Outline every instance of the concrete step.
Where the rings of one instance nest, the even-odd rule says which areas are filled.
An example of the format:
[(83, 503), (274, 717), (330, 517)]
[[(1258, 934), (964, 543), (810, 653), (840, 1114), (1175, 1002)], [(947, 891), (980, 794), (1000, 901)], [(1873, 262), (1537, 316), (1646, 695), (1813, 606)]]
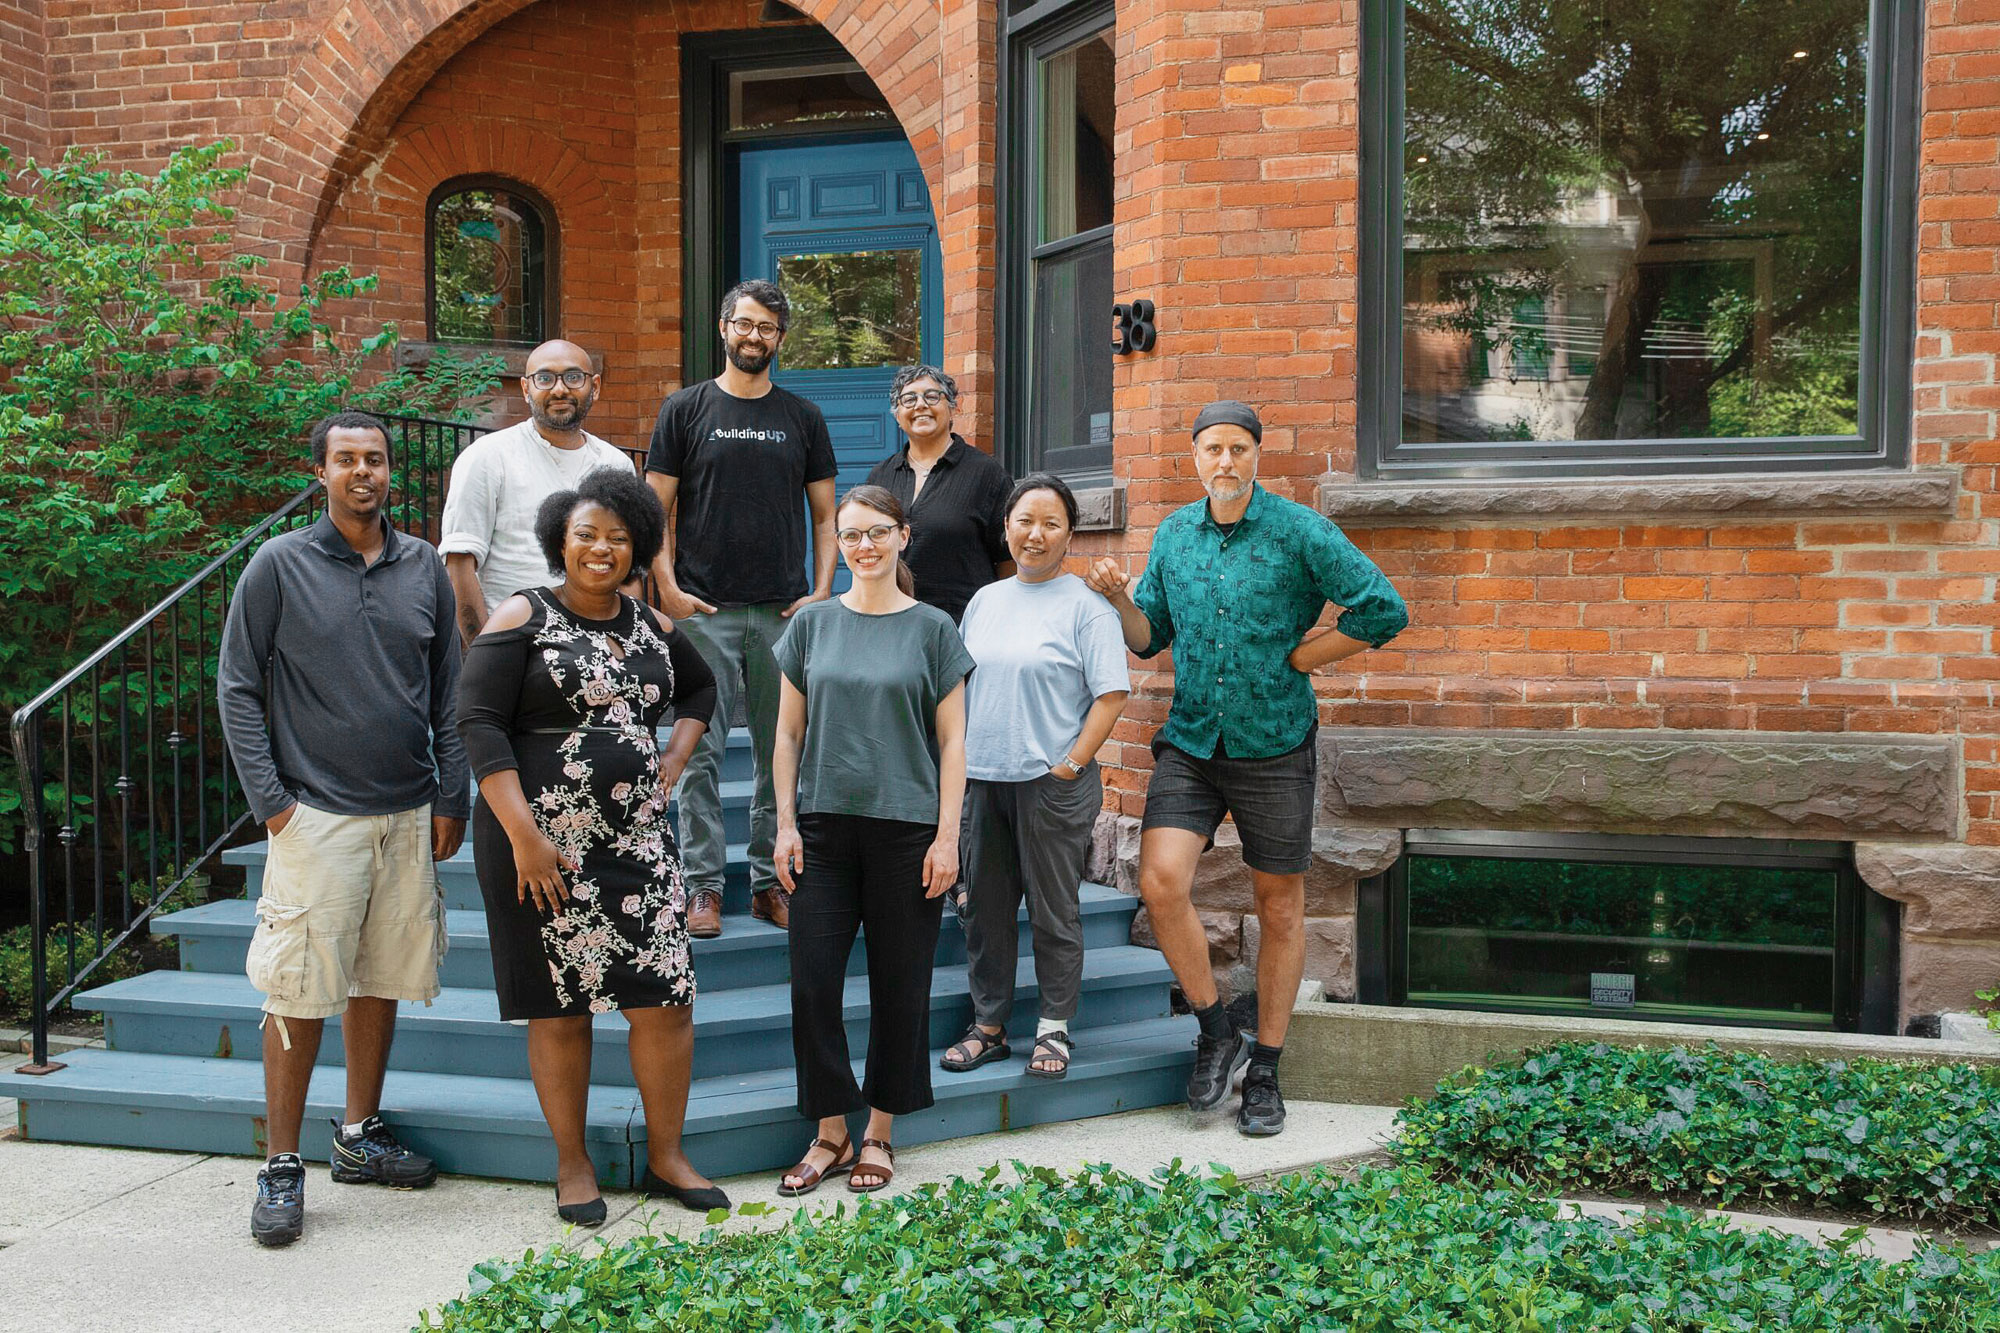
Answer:
[[(698, 986), (704, 991), (784, 982), (789, 977), (786, 933), (745, 914), (726, 915), (722, 937), (692, 941)], [(178, 937), (181, 967), (187, 971), (242, 975), (248, 943), (255, 927), (254, 904), (243, 898), (209, 903), (153, 920), (153, 933)], [(450, 948), (440, 968), (440, 983), (447, 987), (493, 987), (491, 954), (484, 911), (478, 908), (447, 911)], [(1079, 899), (1086, 949), (1127, 944), (1137, 901), (1108, 887), (1087, 883), (1079, 887)], [(965, 962), (964, 932), (952, 912), (945, 913), (937, 960), (941, 965)], [(1025, 908), (1018, 915), (1018, 947), (1025, 958), (1032, 948)], [(858, 943), (849, 971), (860, 971), (865, 957)]]
[[(76, 1052), (63, 1070), (43, 1076), (0, 1075), (0, 1097), (20, 1098), (22, 1135), (39, 1140), (262, 1156), (264, 1103), (261, 1066), (254, 1061), (115, 1051)], [(896, 1142), (912, 1144), (1167, 1104), (1183, 1097), (1196, 1025), (1189, 1017), (1126, 1024), (1080, 1044), (1066, 1080), (1032, 1079), (1021, 1056), (959, 1076), (933, 1072), (934, 1107), (896, 1119)], [(543, 1181), (553, 1179), (554, 1158), (531, 1084), (524, 1079), (395, 1071), (386, 1080), (383, 1112), (405, 1142), (453, 1173)], [(683, 1140), (692, 1162), (711, 1176), (780, 1169), (797, 1160), (812, 1131), (797, 1113), (791, 1069), (697, 1080), (691, 1094)], [(644, 1160), (645, 1127), (634, 1088), (594, 1087), (587, 1133), (602, 1178), (609, 1187), (627, 1186)], [(343, 1110), (341, 1072), (327, 1066), (312, 1078), (302, 1149), (322, 1163), (330, 1151), (330, 1120)], [(313, 1189), (332, 1188), (317, 1177)]]
[[(242, 975), (160, 971), (102, 986), (78, 998), (77, 1007), (103, 1013), (106, 1044), (116, 1051), (258, 1060), (262, 997)], [(527, 1078), (526, 1028), (501, 1021), (493, 990), (447, 989), (430, 1005), (401, 1005), (391, 1067), (444, 1074)], [(694, 1072), (697, 1079), (792, 1067), (791, 997), (788, 983), (698, 993), (694, 1009)], [(1078, 1034), (1168, 1015), (1171, 973), (1157, 952), (1128, 945), (1090, 951), (1085, 957), (1082, 998), (1075, 1024)], [(965, 966), (938, 967), (931, 990), (930, 1041), (948, 1046), (972, 1019)], [(614, 1012), (594, 1019), (593, 1081), (608, 1085), (631, 1086), (625, 1020)], [(865, 1052), (870, 1008), (866, 978), (849, 977), (842, 1003), (851, 1051)], [(1023, 958), (1017, 970), (1017, 1003), (1011, 1026), (1021, 1037), (1033, 1037), (1038, 989), (1031, 959)], [(344, 1060), (335, 1019), (320, 1047), (320, 1063), (337, 1064)]]

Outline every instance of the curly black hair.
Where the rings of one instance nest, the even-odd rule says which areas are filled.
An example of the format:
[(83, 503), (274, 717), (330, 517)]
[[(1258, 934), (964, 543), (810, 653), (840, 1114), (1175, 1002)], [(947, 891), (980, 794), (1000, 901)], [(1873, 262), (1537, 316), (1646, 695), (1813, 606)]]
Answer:
[(534, 530), (552, 575), (562, 576), (566, 571), (563, 554), (569, 519), (579, 505), (594, 503), (613, 511), (625, 526), (632, 541), (633, 573), (645, 572), (663, 548), (666, 520), (660, 501), (648, 484), (632, 471), (617, 467), (601, 467), (586, 474), (575, 489), (556, 492), (544, 500), (537, 513)]

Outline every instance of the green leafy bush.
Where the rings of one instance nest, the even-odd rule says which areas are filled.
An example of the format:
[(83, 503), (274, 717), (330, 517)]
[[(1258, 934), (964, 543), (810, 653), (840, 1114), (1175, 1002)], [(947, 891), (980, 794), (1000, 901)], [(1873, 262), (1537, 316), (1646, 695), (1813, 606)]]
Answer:
[[(0, 1014), (24, 1020), (33, 1008), (31, 929), (23, 924), (0, 933)], [(71, 980), (70, 945), (74, 938), (76, 971), (82, 971), (98, 954), (101, 946), (96, 936), (87, 928), (73, 929), (65, 923), (50, 927), (47, 968), (50, 992), (57, 990)], [(145, 967), (138, 950), (128, 945), (114, 952), (86, 978), (85, 989), (138, 975)]]
[(1393, 1153), (1399, 1161), (1476, 1184), (1509, 1184), (1540, 1190), (1575, 1188), (1693, 1194), (1722, 1203), (1756, 1199), (1958, 1223), (2000, 1221), (2000, 1071), (1964, 1065), (1933, 1065), (1862, 1059), (1790, 1062), (1714, 1048), (1625, 1048), (1563, 1042), (1441, 1084), (1434, 1098), (1414, 1102), (1400, 1113)]
[[(225, 163), (231, 143), (182, 148), (154, 175), (106, 169), (97, 155), (73, 151), (53, 166), (27, 163), (0, 185), (0, 592), (9, 613), (0, 622), (0, 721), (306, 482), (303, 440), (312, 421), (346, 405), (417, 414), (455, 413), (459, 398), (493, 384), (498, 359), (438, 358), (424, 377), (400, 370), (364, 383), (364, 366), (397, 340), (393, 326), (355, 341), (336, 336), (326, 317), (328, 305), (372, 291), (376, 280), (333, 268), (282, 299), (260, 273), (262, 258), (233, 250), (226, 199), (246, 177)], [(0, 762), (0, 851), (11, 850), (22, 794), (9, 766)], [(170, 699), (133, 699), (141, 707), (167, 708)]]
[(687, 1241), (646, 1236), (578, 1251), (556, 1248), (474, 1268), (468, 1295), (422, 1317), (420, 1328), (465, 1333), (686, 1330), (713, 1333), (857, 1329), (1027, 1333), (1031, 1330), (1255, 1331), (1582, 1330), (1948, 1329), (1960, 1333), (2000, 1328), (2000, 1255), (1971, 1256), (1959, 1245), (1926, 1248), (1915, 1262), (1898, 1266), (1780, 1233), (1730, 1231), (1720, 1221), (1671, 1210), (1620, 1228), (1598, 1219), (1561, 1219), (1553, 1202), (1439, 1182), (1420, 1171), (1366, 1172), (1355, 1182), (1316, 1172), (1252, 1189), (1230, 1176), (1201, 1177), (1175, 1167), (1146, 1182), (1098, 1168), (1070, 1178), (1032, 1169), (1019, 1184), (962, 1179), (833, 1214), (799, 1215), (778, 1232)]

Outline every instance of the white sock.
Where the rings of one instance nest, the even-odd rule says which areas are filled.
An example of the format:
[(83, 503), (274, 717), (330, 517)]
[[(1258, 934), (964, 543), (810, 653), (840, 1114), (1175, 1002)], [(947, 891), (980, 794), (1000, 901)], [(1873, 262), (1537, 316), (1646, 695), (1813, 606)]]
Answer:
[(1038, 1019), (1036, 1035), (1037, 1039), (1052, 1032), (1062, 1033), (1067, 1037), (1069, 1020), (1062, 1020)]
[(347, 1138), (355, 1138), (360, 1136), (366, 1123), (365, 1118), (363, 1122), (346, 1124), (342, 1127), (342, 1135)]

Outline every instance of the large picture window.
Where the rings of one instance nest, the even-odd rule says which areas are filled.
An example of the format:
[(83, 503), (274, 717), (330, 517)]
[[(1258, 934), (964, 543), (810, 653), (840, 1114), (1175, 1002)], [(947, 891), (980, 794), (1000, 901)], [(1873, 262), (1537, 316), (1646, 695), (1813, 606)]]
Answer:
[(1008, 333), (1006, 453), (1016, 471), (1044, 468), (1073, 476), (1108, 473), (1111, 463), (1112, 148), (1115, 122), (1115, 69), (1112, 8), (1107, 4), (1074, 5), (1010, 38), (1008, 67), (1005, 319)]
[(446, 183), (433, 193), (428, 212), (427, 276), (430, 336), (439, 342), (535, 345), (545, 340), (554, 326), (553, 290), (555, 227), (548, 207), (520, 185), (496, 178), (466, 177)]
[(1513, 0), (1372, 0), (1368, 16), (1364, 328), (1376, 355), (1364, 359), (1364, 461), (1380, 471), (1689, 471), (1782, 466), (1880, 466), (1902, 462), (1908, 402), (1916, 7), (1912, 0), (1608, 0), (1580, 7)]

